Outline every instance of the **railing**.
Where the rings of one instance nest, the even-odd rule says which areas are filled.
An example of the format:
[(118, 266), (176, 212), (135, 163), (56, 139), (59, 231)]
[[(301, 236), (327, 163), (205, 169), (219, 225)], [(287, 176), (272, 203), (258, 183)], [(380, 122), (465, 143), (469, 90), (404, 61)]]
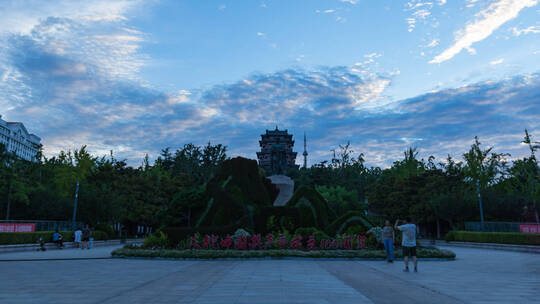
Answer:
[[(520, 225), (535, 225), (538, 223), (518, 222), (484, 222), (484, 232), (520, 232)], [(470, 231), (474, 231), (481, 232), (482, 230), (481, 226), (481, 222), (465, 222), (465, 230)]]
[[(0, 220), (0, 223), (35, 223), (35, 231), (54, 231), (57, 229), (61, 231), (71, 231), (73, 223), (70, 221), (56, 221), (34, 220)], [(83, 222), (75, 222), (75, 227), (83, 227)]]

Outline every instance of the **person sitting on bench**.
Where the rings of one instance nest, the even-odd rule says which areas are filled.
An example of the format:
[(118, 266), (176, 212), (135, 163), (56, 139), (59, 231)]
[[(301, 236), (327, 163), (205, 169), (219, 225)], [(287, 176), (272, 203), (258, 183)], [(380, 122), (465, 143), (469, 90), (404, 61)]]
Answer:
[(59, 248), (63, 248), (63, 237), (59, 232), (57, 228), (54, 234), (53, 232), (52, 240)]

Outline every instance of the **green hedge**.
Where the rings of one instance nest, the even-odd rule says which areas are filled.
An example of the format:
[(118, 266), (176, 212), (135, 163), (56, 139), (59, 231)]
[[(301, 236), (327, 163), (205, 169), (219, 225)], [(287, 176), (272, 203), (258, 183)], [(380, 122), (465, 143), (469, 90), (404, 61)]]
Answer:
[[(153, 250), (143, 249), (124, 248), (115, 250), (110, 254), (114, 257), (134, 257), (157, 258), (173, 258), (182, 259), (186, 258), (205, 259), (228, 258), (257, 258), (272, 257), (276, 258), (291, 257), (320, 258), (355, 258), (376, 259), (383, 260), (386, 256), (384, 250), (326, 250), (308, 251), (284, 249), (285, 250)], [(452, 260), (456, 256), (454, 252), (448, 250), (430, 249), (419, 248), (417, 251), (418, 258), (440, 258)], [(402, 258), (401, 251), (399, 250), (395, 252), (396, 258)]]
[[(55, 231), (42, 231), (38, 232), (0, 232), (0, 245), (23, 244), (28, 244), (37, 243), (42, 236), (45, 242), (52, 242), (52, 236)], [(92, 231), (92, 237), (96, 240), (107, 240), (108, 236), (106, 232), (100, 231)], [(60, 231), (60, 234), (62, 234), (64, 242), (69, 242), (73, 241), (73, 231)]]
[(540, 245), (540, 234), (515, 233), (513, 232), (481, 232), (459, 231), (451, 231), (446, 234), (445, 239), (447, 241), (471, 242), (488, 243), (512, 244), (527, 245)]
[(360, 225), (365, 227), (368, 229), (374, 226), (366, 217), (363, 211), (348, 211), (333, 222), (325, 228), (325, 232), (329, 235), (334, 235), (343, 233), (351, 226), (358, 226)]

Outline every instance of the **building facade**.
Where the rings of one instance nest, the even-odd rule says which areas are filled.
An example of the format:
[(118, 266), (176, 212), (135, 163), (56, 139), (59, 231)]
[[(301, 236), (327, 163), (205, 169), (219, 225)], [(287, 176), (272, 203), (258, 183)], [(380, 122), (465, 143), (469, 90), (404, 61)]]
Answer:
[(0, 114), (0, 143), (4, 144), (8, 152), (13, 153), (18, 157), (30, 161), (37, 161), (36, 156), (40, 148), (40, 138), (37, 136), (28, 132), (22, 122), (8, 122), (3, 120)]
[(266, 133), (261, 135), (261, 139), (259, 142), (261, 148), (261, 152), (257, 152), (257, 157), (259, 162), (259, 166), (263, 168), (268, 175), (285, 175), (288, 170), (292, 168), (299, 168), (295, 163), (297, 152), (293, 152), (294, 140), (292, 140), (292, 134), (288, 134), (288, 130), (279, 130), (276, 125), (276, 130), (266, 130)]

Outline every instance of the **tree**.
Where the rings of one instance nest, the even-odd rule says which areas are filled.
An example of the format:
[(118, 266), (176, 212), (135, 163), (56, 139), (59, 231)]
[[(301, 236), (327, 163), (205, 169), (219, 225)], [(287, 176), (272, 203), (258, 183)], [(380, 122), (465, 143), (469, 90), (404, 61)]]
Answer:
[(482, 203), (482, 192), (487, 186), (492, 184), (503, 178), (505, 172), (504, 170), (506, 166), (505, 157), (510, 155), (508, 154), (492, 152), (493, 146), (484, 150), (481, 149), (481, 144), (477, 136), (475, 140), (468, 152), (463, 155), (466, 163), (464, 170), (465, 176), (468, 177), (468, 181), (476, 184), (482, 229), (484, 231), (484, 217)]

